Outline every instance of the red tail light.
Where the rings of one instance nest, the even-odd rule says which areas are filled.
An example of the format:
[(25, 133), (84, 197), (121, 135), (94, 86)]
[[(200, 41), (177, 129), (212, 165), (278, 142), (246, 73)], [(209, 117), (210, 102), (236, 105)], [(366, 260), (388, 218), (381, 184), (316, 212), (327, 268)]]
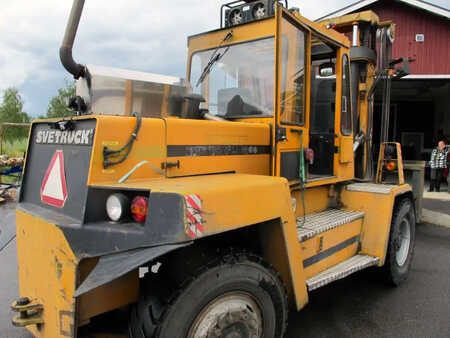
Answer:
[(390, 162), (387, 162), (385, 166), (388, 171), (394, 171), (396, 168), (397, 167), (396, 162), (392, 161), (388, 161)]
[(133, 200), (131, 204), (131, 213), (134, 220), (141, 223), (145, 222), (148, 211), (148, 198), (147, 198), (143, 196), (136, 196)]

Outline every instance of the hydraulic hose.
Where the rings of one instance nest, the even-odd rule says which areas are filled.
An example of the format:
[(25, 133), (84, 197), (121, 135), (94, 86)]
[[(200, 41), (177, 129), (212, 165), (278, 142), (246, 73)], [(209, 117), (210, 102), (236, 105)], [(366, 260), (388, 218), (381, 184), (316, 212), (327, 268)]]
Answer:
[[(142, 118), (140, 114), (136, 113), (134, 115), (136, 118), (136, 123), (135, 128), (128, 141), (123, 147), (117, 150), (112, 150), (105, 146), (103, 149), (103, 165), (104, 169), (105, 169), (111, 166), (117, 165), (124, 162), (128, 157), (132, 149), (134, 143), (137, 138), (142, 122)], [(119, 158), (120, 159), (115, 160), (111, 160), (111, 158)]]
[(300, 136), (300, 147), (299, 166), (300, 188), (302, 201), (303, 211), (303, 220), (301, 226), (302, 228), (306, 223), (306, 204), (305, 200), (306, 180), (305, 160), (304, 158), (303, 137), (303, 133), (301, 133)]
[(165, 176), (165, 172), (151, 164), (149, 161), (144, 160), (135, 165), (132, 169), (121, 178), (119, 179), (118, 183), (123, 184), (137, 169), (146, 164), (148, 164), (151, 168), (153, 170), (157, 173), (163, 176)]

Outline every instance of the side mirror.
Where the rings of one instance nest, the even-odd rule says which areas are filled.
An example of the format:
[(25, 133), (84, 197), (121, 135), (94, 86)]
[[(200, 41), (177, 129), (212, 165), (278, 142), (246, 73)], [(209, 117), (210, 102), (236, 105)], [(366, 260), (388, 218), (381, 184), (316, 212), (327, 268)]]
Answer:
[(320, 65), (319, 69), (319, 73), (321, 77), (327, 77), (335, 75), (335, 64), (331, 62), (327, 63), (325, 63)]

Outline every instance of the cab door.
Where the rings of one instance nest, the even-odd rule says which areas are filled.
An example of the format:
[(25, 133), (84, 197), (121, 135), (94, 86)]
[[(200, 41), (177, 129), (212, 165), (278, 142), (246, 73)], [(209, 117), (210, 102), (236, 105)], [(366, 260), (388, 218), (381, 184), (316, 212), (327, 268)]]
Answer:
[(317, 36), (313, 35), (311, 45), (311, 56), (310, 97), (310, 112), (309, 135), (310, 139), (309, 146), (315, 153), (314, 162), (308, 167), (308, 181), (316, 181), (330, 178), (335, 176), (335, 155), (337, 150), (336, 143), (338, 140), (338, 132), (336, 129), (336, 122), (339, 108), (337, 105), (338, 93), (338, 82), (336, 76), (336, 61), (338, 48)]
[(280, 9), (277, 16), (276, 58), (277, 62), (276, 75), (276, 101), (275, 128), (274, 139), (276, 151), (274, 170), (274, 175), (287, 178), (291, 184), (304, 182), (306, 170), (301, 154), (308, 144), (308, 135), (305, 128), (306, 120), (306, 114), (308, 102), (306, 98), (308, 94), (306, 84), (307, 74), (309, 73), (307, 47), (309, 43), (309, 33), (307, 29), (301, 26), (295, 18), (288, 12)]

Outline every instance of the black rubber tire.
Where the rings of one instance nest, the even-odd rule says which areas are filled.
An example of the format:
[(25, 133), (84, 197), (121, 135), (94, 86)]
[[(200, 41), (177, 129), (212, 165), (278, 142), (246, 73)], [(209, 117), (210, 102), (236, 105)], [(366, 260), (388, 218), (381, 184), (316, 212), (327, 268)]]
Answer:
[(142, 289), (139, 302), (132, 307), (130, 312), (128, 330), (129, 328), (129, 337), (136, 338), (141, 338), (152, 337), (156, 331), (158, 324), (165, 309), (164, 298), (164, 289), (160, 287), (158, 283), (155, 282), (146, 284)]
[(138, 303), (133, 308), (130, 313), (129, 328), (130, 338), (163, 338), (186, 337), (193, 322), (202, 309), (214, 299), (228, 292), (241, 291), (250, 294), (257, 303), (262, 313), (264, 332), (263, 338), (283, 338), (287, 326), (288, 310), (288, 304), (285, 289), (276, 271), (259, 257), (253, 254), (239, 252), (226, 254), (216, 259), (206, 266), (204, 266), (187, 279), (179, 289), (175, 291), (164, 302), (161, 288), (151, 289), (142, 295)]
[[(395, 208), (391, 224), (388, 248), (384, 266), (384, 270), (387, 281), (395, 286), (399, 285), (406, 280), (410, 269), (414, 253), (415, 233), (416, 223), (414, 209), (410, 199), (406, 198), (401, 201)], [(410, 226), (410, 244), (406, 260), (402, 266), (399, 265), (396, 259), (396, 253), (400, 238), (400, 226), (404, 218), (407, 218)]]

